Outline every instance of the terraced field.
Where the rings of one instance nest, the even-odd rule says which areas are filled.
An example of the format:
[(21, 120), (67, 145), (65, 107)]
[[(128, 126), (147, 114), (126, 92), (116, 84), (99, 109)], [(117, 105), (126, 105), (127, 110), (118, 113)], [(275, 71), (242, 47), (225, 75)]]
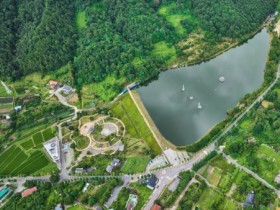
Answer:
[(47, 128), (46, 130), (40, 131), (35, 134), (29, 138), (19, 141), (15, 143), (0, 155), (0, 176), (4, 176), (8, 175), (12, 176), (19, 175), (29, 175), (34, 173), (43, 169), (45, 174), (45, 167), (48, 174), (48, 167), (52, 169), (56, 168), (55, 164), (51, 162), (50, 158), (44, 153), (43, 144), (46, 141), (54, 137), (53, 133), (52, 128)]

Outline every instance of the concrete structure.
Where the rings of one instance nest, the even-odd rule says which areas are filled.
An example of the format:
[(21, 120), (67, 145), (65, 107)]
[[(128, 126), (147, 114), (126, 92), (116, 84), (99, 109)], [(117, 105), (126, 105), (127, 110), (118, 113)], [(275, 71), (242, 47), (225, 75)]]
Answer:
[(44, 147), (52, 159), (56, 164), (60, 165), (60, 143), (57, 137), (55, 137), (53, 138), (48, 141), (44, 143)]
[(26, 197), (37, 191), (37, 187), (36, 186), (31, 188), (30, 188), (26, 190), (21, 193), (22, 198)]
[(119, 166), (120, 164), (120, 160), (118, 158), (114, 158), (110, 165), (107, 166), (106, 171), (109, 173), (111, 173), (115, 167)]
[(127, 202), (125, 207), (126, 209), (127, 210), (133, 210), (137, 204), (138, 200), (138, 196), (134, 194), (130, 194)]

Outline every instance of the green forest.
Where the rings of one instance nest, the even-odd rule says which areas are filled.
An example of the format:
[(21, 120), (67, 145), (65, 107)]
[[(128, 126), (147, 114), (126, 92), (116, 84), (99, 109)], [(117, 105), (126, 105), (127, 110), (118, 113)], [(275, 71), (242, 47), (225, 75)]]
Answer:
[[(275, 12), (277, 0), (249, 0), (245, 2), (241, 0), (202, 0), (198, 1), (192, 0), (99, 0), (36, 0), (32, 1), (24, 0), (1, 0), (0, 27), (0, 79), (13, 80), (34, 72), (40, 72), (44, 75), (54, 72), (69, 63), (73, 63), (74, 68), (73, 73), (77, 87), (87, 84), (104, 81), (108, 77), (114, 77), (118, 83), (118, 87), (131, 81), (137, 80), (142, 82), (158, 74), (160, 70), (168, 68), (179, 63), (188, 63), (192, 53), (185, 51), (192, 46), (182, 44), (195, 34), (199, 34), (208, 45), (208, 54), (211, 54), (213, 48), (226, 39), (231, 43), (235, 43), (256, 32), (269, 15)], [(202, 61), (208, 58), (200, 48), (196, 61)]]

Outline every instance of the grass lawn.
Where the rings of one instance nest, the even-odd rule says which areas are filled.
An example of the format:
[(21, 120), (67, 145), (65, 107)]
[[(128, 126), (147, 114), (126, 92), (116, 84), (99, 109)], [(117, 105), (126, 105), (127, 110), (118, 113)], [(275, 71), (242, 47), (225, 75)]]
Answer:
[(168, 46), (168, 44), (164, 41), (162, 41), (155, 44), (154, 45), (154, 51), (153, 49), (152, 54), (156, 55), (158, 57), (162, 57), (167, 63), (170, 62), (174, 61), (176, 58), (176, 51), (175, 46)]
[(214, 168), (213, 172), (208, 174), (207, 179), (209, 182), (215, 186), (218, 186), (219, 182), (221, 178), (222, 174), (221, 170), (217, 168)]
[(139, 139), (143, 139), (151, 150), (153, 151), (153, 153), (157, 155), (161, 153), (161, 149), (160, 147), (154, 138), (151, 132), (140, 113), (139, 112), (136, 106), (129, 95), (127, 93), (120, 101), (115, 102), (111, 109), (115, 116), (122, 120), (125, 125), (127, 131), (131, 136)]
[(124, 82), (124, 79), (121, 78), (119, 79), (112, 75), (111, 76), (107, 76), (104, 80), (100, 82), (87, 85), (84, 86), (82, 90), (83, 96), (82, 101), (83, 99), (83, 104), (88, 101), (93, 102), (94, 102), (92, 96), (95, 95), (101, 98), (103, 101), (108, 102), (114, 98), (115, 96), (121, 92), (123, 88), (122, 88), (121, 84), (125, 83)]
[(44, 139), (44, 141), (47, 141), (54, 137), (52, 130), (52, 128), (49, 128), (47, 129), (42, 132)]
[(121, 170), (123, 173), (127, 174), (131, 174), (144, 172), (150, 160), (150, 157), (148, 156), (137, 156), (135, 157), (128, 157), (123, 166)]
[(79, 136), (73, 140), (75, 141), (75, 142), (78, 149), (83, 149), (87, 147), (89, 145), (90, 141), (87, 137), (83, 136)]
[(146, 187), (148, 186), (143, 185), (140, 183), (134, 183), (130, 185), (130, 186), (136, 190), (139, 197), (138, 203), (137, 204), (135, 208), (135, 210), (139, 210), (142, 209), (142, 208), (148, 200), (153, 191), (148, 188)]
[(110, 208), (115, 209), (127, 209), (125, 208), (126, 204), (127, 200), (128, 200), (129, 196), (130, 193), (128, 189), (124, 188), (119, 192), (118, 196), (119, 197), (115, 200)]
[(177, 3), (170, 3), (163, 5), (158, 9), (159, 14), (166, 18), (166, 19), (175, 29), (178, 34), (183, 34), (187, 31), (186, 30), (180, 21), (187, 20), (191, 23), (194, 23), (195, 20), (191, 13), (190, 8), (177, 8), (179, 7), (175, 4)]
[(36, 146), (43, 143), (44, 141), (41, 131), (37, 132), (37, 133), (33, 135), (33, 141), (35, 146)]
[(199, 200), (197, 204), (204, 210), (208, 210), (211, 205), (215, 202), (216, 197), (220, 196), (219, 195), (219, 193), (210, 188), (206, 188), (202, 193)]
[(259, 159), (259, 175), (271, 183), (275, 182), (274, 181), (275, 176), (279, 173), (280, 165), (280, 154), (276, 152), (272, 149), (267, 146), (263, 145), (262, 145), (258, 148), (257, 153), (257, 155)]
[(76, 205), (68, 208), (66, 209), (68, 210), (85, 210), (87, 209), (80, 205)]
[(78, 29), (80, 30), (86, 27), (86, 12), (84, 11), (78, 11), (75, 18), (75, 22)]
[(34, 147), (34, 145), (32, 139), (28, 139), (28, 140), (20, 144), (25, 150), (28, 150)]

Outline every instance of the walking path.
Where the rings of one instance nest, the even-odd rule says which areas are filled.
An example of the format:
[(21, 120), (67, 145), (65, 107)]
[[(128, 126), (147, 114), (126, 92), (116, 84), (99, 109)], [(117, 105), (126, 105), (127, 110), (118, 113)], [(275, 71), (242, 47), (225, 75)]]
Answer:
[(179, 204), (179, 203), (189, 188), (193, 183), (200, 183), (194, 178), (192, 178), (192, 179), (185, 188), (180, 195), (176, 200), (172, 208), (169, 209), (171, 210), (176, 210)]
[(241, 169), (247, 173), (251, 175), (256, 179), (262, 183), (262, 184), (271, 189), (278, 195), (279, 198), (280, 196), (280, 190), (278, 190), (273, 186), (270, 184), (265, 180), (260, 177), (255, 173), (247, 168), (241, 165), (235, 160), (228, 155), (227, 155), (224, 153), (221, 154), (226, 158), (226, 160), (229, 162), (235, 165), (236, 167)]

